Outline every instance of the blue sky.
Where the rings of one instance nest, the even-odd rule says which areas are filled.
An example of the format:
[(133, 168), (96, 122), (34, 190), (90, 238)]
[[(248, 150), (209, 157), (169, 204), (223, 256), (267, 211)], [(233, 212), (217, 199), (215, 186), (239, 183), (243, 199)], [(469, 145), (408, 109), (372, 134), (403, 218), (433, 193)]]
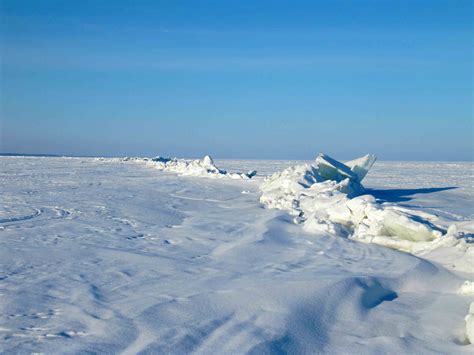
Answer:
[(208, 153), (218, 158), (312, 159), (320, 150), (343, 160), (370, 152), (384, 160), (472, 160), (474, 135), (473, 118), (473, 2), (452, 0), (368, 1), (360, 0), (328, 1), (54, 1), (1, 0), (1, 139), (0, 150), (4, 152), (69, 154), (76, 155), (168, 155), (184, 157), (198, 157)]

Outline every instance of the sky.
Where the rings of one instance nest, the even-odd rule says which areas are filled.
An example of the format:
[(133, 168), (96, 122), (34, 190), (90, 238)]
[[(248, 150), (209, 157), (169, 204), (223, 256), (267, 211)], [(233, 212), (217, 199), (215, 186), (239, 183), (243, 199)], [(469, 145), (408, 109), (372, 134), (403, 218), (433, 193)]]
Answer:
[(0, 0), (0, 152), (106, 156), (155, 156), (200, 157), (209, 153), (215, 158), (277, 159), (312, 159), (321, 151), (343, 160), (372, 152), (384, 160), (474, 160), (473, 71), (473, 0), (408, 0), (248, 1), (119, 1)]

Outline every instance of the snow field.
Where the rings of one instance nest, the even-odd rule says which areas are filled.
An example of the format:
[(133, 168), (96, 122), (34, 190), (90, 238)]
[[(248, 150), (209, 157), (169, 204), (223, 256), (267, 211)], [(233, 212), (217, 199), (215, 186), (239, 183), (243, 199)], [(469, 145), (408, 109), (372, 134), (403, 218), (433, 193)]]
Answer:
[[(303, 228), (292, 220), (302, 218), (291, 211), (264, 208), (259, 204), (261, 177), (249, 179), (197, 179), (191, 176), (179, 176), (168, 170), (158, 172), (143, 165), (119, 160), (100, 161), (78, 158), (2, 158), (0, 176), (2, 195), (0, 230), (0, 351), (4, 353), (54, 352), (175, 353), (263, 353), (282, 352), (321, 353), (471, 353), (468, 311), (473, 296), (463, 291), (466, 279), (473, 278), (458, 262), (467, 249), (447, 244), (418, 256), (373, 244), (367, 244), (324, 231)], [(454, 234), (468, 231), (469, 220), (458, 220)], [(275, 162), (258, 162), (264, 172), (273, 169)], [(435, 206), (449, 208), (451, 199), (443, 197)], [(398, 206), (409, 210), (414, 221), (422, 209)], [(340, 193), (324, 194), (329, 201)], [(334, 183), (325, 183), (330, 192)], [(389, 165), (384, 172), (391, 174)], [(441, 224), (444, 232), (449, 226)]]

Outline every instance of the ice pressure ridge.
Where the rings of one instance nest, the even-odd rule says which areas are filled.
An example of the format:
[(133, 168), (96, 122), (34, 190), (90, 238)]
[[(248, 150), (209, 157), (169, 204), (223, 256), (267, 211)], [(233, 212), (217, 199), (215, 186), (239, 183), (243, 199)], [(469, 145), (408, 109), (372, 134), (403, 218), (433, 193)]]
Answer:
[[(265, 179), (260, 187), (261, 194), (260, 201), (269, 208), (285, 210), (295, 217), (294, 221), (302, 225), (306, 230), (316, 233), (326, 233), (349, 238), (366, 243), (373, 243), (416, 254), (424, 254), (440, 247), (457, 247), (460, 256), (456, 262), (456, 267), (468, 270), (474, 268), (474, 249), (463, 233), (458, 231), (455, 225), (447, 228), (440, 225), (438, 216), (417, 210), (410, 209), (394, 204), (378, 202), (372, 195), (366, 194), (362, 181), (377, 159), (374, 155), (369, 154), (357, 159), (342, 163), (325, 154), (320, 154), (313, 163), (294, 166), (272, 175)], [(210, 156), (195, 160), (159, 157), (153, 158), (123, 158), (124, 161), (135, 161), (160, 170), (172, 172), (187, 176), (240, 179), (250, 179), (256, 175), (255, 170), (244, 173), (231, 173), (218, 168)]]
[(468, 249), (466, 244), (459, 245), (460, 236), (455, 227), (446, 230), (436, 225), (437, 216), (405, 208), (394, 204), (380, 203), (371, 195), (366, 194), (361, 182), (376, 160), (375, 155), (369, 155), (344, 163), (338, 161), (324, 154), (320, 154), (312, 164), (305, 164), (287, 168), (268, 177), (260, 187), (261, 193), (260, 201), (269, 208), (275, 208), (288, 211), (293, 215), (296, 223), (301, 223), (307, 231), (320, 232), (349, 238), (368, 243), (374, 243), (413, 253), (418, 253), (430, 250), (439, 246), (455, 246)]
[(132, 160), (145, 163), (148, 166), (164, 171), (174, 172), (184, 176), (202, 176), (214, 178), (220, 178), (225, 177), (233, 179), (250, 179), (256, 175), (256, 171), (252, 170), (247, 173), (231, 173), (218, 168), (215, 164), (212, 158), (207, 154), (203, 159), (194, 159), (196, 160), (158, 157), (152, 158), (124, 158), (124, 160)]

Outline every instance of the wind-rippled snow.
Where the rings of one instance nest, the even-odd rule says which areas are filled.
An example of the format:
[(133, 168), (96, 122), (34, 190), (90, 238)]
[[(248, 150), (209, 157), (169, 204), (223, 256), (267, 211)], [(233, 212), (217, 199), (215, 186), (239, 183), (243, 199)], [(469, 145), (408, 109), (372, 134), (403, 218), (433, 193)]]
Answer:
[[(105, 163), (93, 159), (71, 158), (10, 158), (0, 158), (2, 202), (0, 212), (0, 351), (5, 353), (66, 352), (246, 353), (298, 352), (305, 353), (433, 353), (472, 353), (467, 331), (472, 328), (472, 317), (467, 316), (473, 295), (457, 292), (470, 276), (451, 267), (442, 250), (438, 250), (429, 260), (375, 245), (306, 232), (286, 212), (261, 208), (259, 187), (264, 177), (296, 162), (234, 161), (217, 161), (216, 165), (229, 171), (257, 170), (259, 175), (250, 180), (192, 178), (119, 161)], [(438, 212), (453, 221), (468, 223), (472, 216), (472, 163), (396, 163), (378, 162), (363, 183), (378, 198), (431, 213)]]

